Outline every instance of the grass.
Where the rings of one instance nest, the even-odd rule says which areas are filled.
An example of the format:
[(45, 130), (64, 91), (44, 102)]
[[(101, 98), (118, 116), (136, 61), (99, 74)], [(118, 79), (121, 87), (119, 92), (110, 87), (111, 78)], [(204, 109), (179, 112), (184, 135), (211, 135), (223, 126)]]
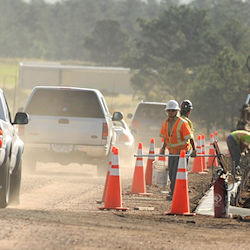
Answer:
[(113, 113), (114, 111), (118, 111), (123, 112), (124, 116), (124, 120), (128, 121), (126, 117), (127, 115), (127, 114), (131, 113), (133, 114), (137, 104), (140, 101), (136, 98), (132, 98), (134, 97), (131, 95), (119, 94), (121, 95), (115, 96), (106, 96), (105, 98), (107, 102), (110, 112)]
[(18, 80), (18, 73), (19, 69), (18, 68), (18, 64), (15, 62), (0, 62), (0, 84), (1, 88), (13, 88), (17, 82)]

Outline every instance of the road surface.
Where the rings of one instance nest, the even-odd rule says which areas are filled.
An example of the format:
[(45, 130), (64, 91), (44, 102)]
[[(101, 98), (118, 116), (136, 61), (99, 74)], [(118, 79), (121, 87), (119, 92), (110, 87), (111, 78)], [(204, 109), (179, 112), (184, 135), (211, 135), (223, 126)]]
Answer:
[[(5, 209), (0, 209), (0, 249), (35, 249), (111, 249), (232, 249), (249, 249), (250, 243), (250, 221), (238, 221), (234, 219), (217, 219), (207, 216), (165, 216), (163, 211), (169, 211), (171, 207), (171, 202), (165, 200), (166, 194), (162, 194), (159, 189), (149, 188), (154, 194), (148, 197), (141, 196), (123, 195), (123, 207), (130, 207), (127, 212), (115, 211), (102, 211), (97, 208), (102, 205), (95, 202), (102, 198), (103, 189), (105, 178), (96, 176), (96, 168), (92, 165), (72, 165), (64, 166), (57, 164), (39, 164), (36, 173), (31, 174), (24, 172), (22, 179), (21, 201), (19, 205), (11, 205)], [(130, 190), (131, 186), (134, 166), (129, 162), (121, 161), (121, 178), (123, 193)], [(134, 210), (135, 207), (149, 207), (155, 209), (152, 211)]]

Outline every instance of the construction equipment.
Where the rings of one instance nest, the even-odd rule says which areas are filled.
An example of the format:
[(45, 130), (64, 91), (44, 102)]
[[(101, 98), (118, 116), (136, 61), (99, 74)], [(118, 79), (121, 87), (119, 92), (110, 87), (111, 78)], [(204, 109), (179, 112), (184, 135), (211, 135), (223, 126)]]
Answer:
[(220, 151), (217, 141), (214, 141), (213, 146), (214, 146), (220, 168), (218, 169), (217, 170), (217, 176), (214, 180), (213, 187), (214, 185), (214, 217), (219, 218), (225, 218), (229, 216), (229, 212), (228, 214), (229, 209), (228, 188), (228, 180), (230, 173), (227, 171), (228, 167), (224, 157), (223, 156)]

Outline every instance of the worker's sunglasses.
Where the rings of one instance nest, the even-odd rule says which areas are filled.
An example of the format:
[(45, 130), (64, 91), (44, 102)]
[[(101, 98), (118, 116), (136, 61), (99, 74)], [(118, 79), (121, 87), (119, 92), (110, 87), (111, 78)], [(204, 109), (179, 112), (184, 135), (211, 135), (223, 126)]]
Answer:
[(178, 110), (168, 109), (170, 110), (165, 110), (168, 112), (176, 112)]

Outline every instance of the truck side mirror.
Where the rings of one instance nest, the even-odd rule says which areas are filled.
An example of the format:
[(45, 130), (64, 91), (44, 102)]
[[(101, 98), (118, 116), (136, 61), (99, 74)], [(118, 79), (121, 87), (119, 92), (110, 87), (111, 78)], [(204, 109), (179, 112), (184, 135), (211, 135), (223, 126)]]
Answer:
[(12, 124), (28, 124), (28, 122), (29, 118), (27, 113), (23, 112), (17, 112), (15, 116), (14, 123)]
[(114, 112), (113, 114), (112, 121), (119, 121), (123, 119), (123, 114), (120, 112)]

